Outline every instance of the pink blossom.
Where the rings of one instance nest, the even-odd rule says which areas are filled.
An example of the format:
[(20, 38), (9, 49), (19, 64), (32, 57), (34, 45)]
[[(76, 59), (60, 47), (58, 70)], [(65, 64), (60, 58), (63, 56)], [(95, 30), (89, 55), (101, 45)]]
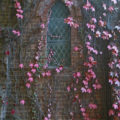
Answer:
[(20, 103), (20, 104), (24, 105), (25, 104), (25, 100), (21, 100)]
[(27, 72), (28, 77), (31, 77), (33, 75), (29, 72)]
[(43, 28), (45, 28), (45, 24), (42, 23), (41, 26), (41, 28), (45, 29)]
[(20, 36), (20, 31), (13, 30), (13, 32), (12, 30), (13, 34), (18, 35), (16, 36)]
[(86, 25), (89, 29), (91, 26), (88, 22)]
[(77, 77), (80, 77), (81, 75), (81, 73), (79, 72), (77, 72)]
[(92, 48), (94, 47), (87, 46), (87, 48), (91, 51), (95, 50)]
[(18, 12), (22, 14), (23, 12), (23, 10), (19, 9), (17, 9), (17, 13)]
[(112, 34), (108, 34), (109, 38), (113, 37), (112, 36)]
[(85, 108), (81, 108), (81, 110), (80, 108), (81, 112), (85, 112)]
[(101, 20), (99, 20), (99, 24), (102, 28), (103, 27), (106, 25), (106, 22)]
[(49, 120), (46, 116), (44, 119), (45, 120)]
[(48, 118), (52, 117), (51, 116), (51, 114), (48, 114)]
[(43, 67), (45, 70), (48, 66), (48, 64), (45, 64)]
[(117, 80), (116, 82), (115, 80), (115, 85), (120, 86), (120, 82)]
[(77, 95), (79, 94), (75, 95), (75, 98), (78, 99), (79, 95)]
[(32, 69), (31, 72), (34, 73), (36, 72), (36, 69)]
[(81, 89), (82, 93), (87, 92), (87, 91), (83, 86)]
[(104, 10), (108, 9), (107, 8), (105, 2), (103, 5)]
[(73, 2), (68, 0), (68, 1), (65, 2), (66, 6), (72, 6), (73, 4)]
[(111, 50), (113, 48), (109, 45), (107, 46), (108, 50)]
[(86, 45), (90, 45), (90, 42), (86, 42)]
[(67, 17), (69, 18), (64, 19), (64, 22), (70, 25), (71, 26), (73, 26), (74, 22), (73, 23), (73, 18), (71, 17)]
[(87, 90), (88, 93), (92, 93), (92, 91), (90, 88), (88, 89)]
[[(83, 112), (82, 114), (85, 118), (86, 116), (86, 113)], [(90, 119), (88, 119), (86, 118), (88, 120)]]
[(84, 5), (83, 8), (87, 10), (89, 10), (89, 7), (86, 5)]
[(94, 61), (94, 58), (92, 56), (88, 56), (90, 57), (88, 58), (90, 62)]
[(19, 64), (19, 66), (21, 69), (25, 66), (23, 64)]
[(83, 80), (83, 84), (86, 85), (88, 85), (88, 81)]
[(91, 104), (93, 103), (89, 104), (89, 108), (92, 109), (97, 109), (97, 105), (95, 104)]
[(30, 83), (26, 83), (26, 87), (29, 88), (30, 88), (31, 84), (30, 86)]
[(109, 82), (112, 86), (113, 82), (112, 79), (109, 79)]
[(63, 66), (60, 66), (59, 69), (61, 72), (63, 70)]
[(97, 84), (96, 88), (99, 89), (101, 89), (103, 87), (99, 84)]
[(119, 53), (117, 46), (112, 46), (112, 54), (115, 54), (113, 55), (118, 56), (118, 51)]
[(111, 108), (109, 111), (109, 116), (111, 116), (115, 114), (113, 110)]
[(78, 24), (73, 22), (73, 18), (71, 17), (67, 17), (69, 18), (64, 19), (64, 22), (70, 25), (71, 26), (75, 27), (73, 28), (78, 28), (80, 26)]
[(120, 64), (116, 64), (116, 67), (120, 69)]
[(46, 73), (44, 72), (43, 71), (42, 76), (45, 77)]
[(89, 7), (91, 7), (91, 2), (90, 4), (89, 0), (87, 0), (87, 4), (85, 4)]
[(17, 15), (16, 13), (17, 18), (23, 19), (23, 15), (17, 13)]
[(117, 0), (110, 0), (115, 4), (117, 4)]
[(68, 86), (67, 89), (68, 92), (70, 92), (70, 86)]
[(101, 36), (101, 32), (100, 31), (96, 31), (96, 36), (97, 38)]
[(39, 60), (39, 56), (35, 56), (35, 59), (38, 60)]
[(96, 77), (96, 75), (92, 69), (89, 69), (88, 72), (89, 73), (91, 77), (95, 79)]
[(118, 100), (118, 104), (120, 104), (120, 100)]
[(111, 6), (107, 9), (111, 12), (114, 10), (113, 6)]
[(114, 109), (118, 109), (118, 105), (116, 104), (114, 104), (112, 105)]
[(90, 30), (94, 32), (96, 27), (93, 23), (90, 27), (92, 29)]
[(80, 26), (76, 23), (74, 23), (73, 26), (74, 28), (78, 28)]
[(74, 48), (74, 52), (75, 50), (77, 52), (79, 49), (76, 45)]
[(51, 76), (51, 72), (49, 71), (47, 72), (46, 73), (46, 74), (48, 77)]
[(17, 35), (18, 36), (20, 36), (20, 32), (18, 30)]
[(91, 6), (91, 3), (87, 0), (87, 2), (83, 7), (84, 9), (89, 10)]
[(114, 75), (115, 74), (111, 71), (110, 70), (109, 74), (112, 78)]
[(30, 67), (32, 68), (34, 66), (33, 63), (30, 63), (29, 66)]
[(16, 8), (22, 9), (21, 8), (21, 6), (19, 2), (17, 1), (16, 0), (15, 7)]
[(90, 40), (92, 39), (92, 38), (90, 34), (88, 36), (89, 41)]
[(106, 13), (103, 13), (103, 16), (106, 16)]
[(97, 50), (93, 50), (93, 54), (94, 52), (97, 56), (98, 52)]
[(28, 80), (31, 82), (33, 82), (33, 77), (29, 77)]
[(101, 89), (101, 85), (99, 84), (93, 84), (94, 89)]
[(56, 67), (56, 72), (59, 73), (61, 71), (57, 68)]
[(92, 7), (91, 5), (91, 9), (94, 13), (95, 9), (93, 6)]
[(77, 88), (74, 88), (74, 91), (77, 91)]
[(37, 63), (33, 66), (37, 68), (40, 66), (37, 64)]
[(96, 26), (97, 25), (87, 23), (86, 26), (92, 30), (90, 31), (93, 31), (94, 33)]
[(107, 32), (109, 31), (103, 31), (102, 39), (103, 37), (103, 39), (107, 39), (107, 40), (113, 36), (109, 33)]
[(118, 112), (118, 117), (120, 117), (120, 112)]
[(84, 66), (91, 68), (92, 66), (92, 64), (86, 62), (85, 61)]
[(92, 18), (91, 20), (95, 23), (97, 22), (96, 18)]
[[(50, 109), (48, 107), (48, 112), (50, 112)], [(52, 103), (48, 104), (51, 105), (51, 104)]]

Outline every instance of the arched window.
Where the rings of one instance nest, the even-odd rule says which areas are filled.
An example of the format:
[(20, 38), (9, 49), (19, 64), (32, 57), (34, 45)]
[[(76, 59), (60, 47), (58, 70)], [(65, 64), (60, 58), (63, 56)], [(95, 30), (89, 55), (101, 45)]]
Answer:
[(71, 44), (70, 40), (71, 34), (70, 26), (65, 23), (64, 24), (64, 19), (68, 17), (69, 15), (69, 11), (68, 9), (62, 1), (58, 0), (53, 6), (51, 9), (49, 21), (48, 25), (47, 38), (47, 49), (48, 61), (48, 65), (52, 67), (59, 66), (57, 65), (62, 65), (67, 67), (70, 66), (71, 60), (70, 48)]

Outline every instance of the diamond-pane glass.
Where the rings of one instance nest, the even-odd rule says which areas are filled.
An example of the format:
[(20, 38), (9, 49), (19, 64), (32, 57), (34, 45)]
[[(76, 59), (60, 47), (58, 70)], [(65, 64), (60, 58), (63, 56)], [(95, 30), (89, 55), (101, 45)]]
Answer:
[(48, 62), (49, 66), (56, 66), (60, 65), (69, 66), (71, 62), (70, 57), (70, 35), (71, 29), (70, 31), (70, 26), (65, 23), (64, 24), (64, 19), (68, 17), (69, 15), (69, 11), (67, 7), (66, 7), (64, 3), (59, 0), (58, 0), (52, 8), (51, 10), (51, 14), (48, 26), (47, 39), (47, 55), (50, 56), (51, 52), (51, 50), (53, 54), (51, 56)]

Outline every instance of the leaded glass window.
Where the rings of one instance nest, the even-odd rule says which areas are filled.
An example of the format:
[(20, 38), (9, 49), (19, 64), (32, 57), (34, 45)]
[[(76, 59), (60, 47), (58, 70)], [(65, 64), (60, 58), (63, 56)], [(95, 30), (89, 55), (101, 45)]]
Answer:
[(49, 21), (48, 25), (47, 40), (47, 49), (48, 61), (48, 65), (51, 66), (57, 66), (59, 65), (70, 66), (71, 60), (70, 55), (71, 57), (70, 50), (70, 45), (71, 47), (70, 39), (71, 35), (70, 35), (71, 33), (70, 26), (65, 23), (64, 24), (64, 19), (68, 17), (69, 15), (69, 11), (68, 9), (62, 1), (58, 0), (53, 6), (51, 9), (51, 12)]

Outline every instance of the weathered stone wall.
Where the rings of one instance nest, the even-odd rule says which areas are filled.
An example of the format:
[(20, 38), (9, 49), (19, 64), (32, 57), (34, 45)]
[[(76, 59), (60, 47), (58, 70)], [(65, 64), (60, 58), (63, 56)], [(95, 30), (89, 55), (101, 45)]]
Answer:
[[(77, 29), (72, 28), (71, 31), (71, 67), (67, 69), (66, 68), (63, 72), (59, 74), (53, 73), (52, 77), (48, 79), (44, 79), (42, 78), (35, 80), (37, 81), (35, 85), (36, 87), (35, 89), (37, 94), (39, 97), (40, 104), (42, 105), (42, 108), (46, 114), (47, 116), (47, 107), (46, 105), (48, 104), (49, 96), (49, 89), (47, 88), (47, 84), (50, 83), (53, 90), (53, 99), (52, 97), (53, 103), (53, 114), (52, 119), (55, 120), (57, 119), (62, 120), (66, 120), (70, 119), (69, 116), (69, 110), (70, 102), (68, 96), (67, 89), (66, 91), (67, 86), (70, 82), (72, 78), (73, 71), (77, 71), (79, 68), (77, 67), (79, 63), (79, 60), (84, 58), (81, 58), (79, 53), (74, 52), (73, 49), (76, 45), (82, 46), (83, 41), (81, 39)], [(55, 0), (50, 0), (46, 1), (40, 1), (36, 7), (35, 11), (31, 11), (30, 15), (34, 14), (34, 16), (32, 17), (30, 17), (30, 21), (28, 22), (26, 26), (24, 26), (24, 31), (25, 31), (22, 37), (23, 43), (24, 44), (26, 43), (25, 47), (23, 48), (22, 55), (24, 55), (22, 60), (26, 60), (23, 58), (27, 58), (26, 61), (24, 61), (25, 64), (34, 61), (35, 51), (36, 53), (38, 43), (41, 39), (41, 35), (45, 38), (43, 42), (42, 43), (45, 41), (47, 33), (48, 11), (49, 12), (50, 9), (55, 2)], [(75, 1), (74, 1), (76, 5), (72, 8), (70, 8), (70, 12), (71, 16), (76, 19), (79, 24), (81, 24), (82, 16), (81, 18), (80, 6), (81, 2)], [(40, 28), (40, 23), (44, 23), (46, 27), (42, 32)], [(46, 47), (46, 43), (44, 47), (42, 50), (42, 55), (45, 55)], [(28, 13), (24, 16), (28, 17)], [(48, 100), (44, 100), (45, 98), (48, 99)], [(27, 48), (28, 46), (29, 48), (29, 49)], [(29, 42), (32, 41), (31, 43)], [(46, 97), (45, 95), (46, 92)]]
[[(71, 62), (72, 60), (71, 66), (70, 68), (65, 70), (61, 73), (59, 75), (55, 73), (50, 79), (41, 79), (37, 80), (35, 87), (36, 86), (37, 95), (40, 96), (38, 97), (44, 99), (42, 100), (40, 99), (41, 104), (43, 109), (47, 110), (46, 106), (47, 102), (44, 101), (45, 95), (43, 88), (45, 87), (46, 94), (50, 93), (49, 92), (49, 89), (47, 89), (47, 85), (50, 81), (53, 91), (54, 97), (52, 100), (54, 101), (53, 106), (53, 111), (54, 115), (52, 119), (66, 120), (70, 119), (69, 116), (69, 110), (70, 102), (68, 96), (67, 98), (68, 93), (66, 92), (66, 88), (67, 86), (70, 82), (71, 81), (73, 72), (82, 70), (80, 65), (83, 61), (84, 57), (80, 57), (79, 53), (74, 52), (73, 50), (74, 46), (76, 46), (77, 45), (82, 47), (84, 43), (82, 37), (79, 33), (77, 29), (72, 28), (71, 33)], [(26, 60), (28, 60), (27, 63), (28, 63), (34, 59), (35, 52), (37, 48), (37, 44), (40, 40), (42, 34), (46, 39), (47, 29), (48, 13), (50, 9), (55, 2), (55, 0), (49, 0), (47, 1), (42, 1), (38, 3), (36, 9), (30, 12), (31, 15), (34, 14), (34, 17), (31, 17), (30, 20), (24, 28), (25, 31), (23, 35), (23, 45), (25, 41), (27, 43), (25, 47), (24, 46), (24, 50), (29, 50), (25, 52), (23, 52), (23, 54), (26, 53), (25, 56), (28, 57)], [(94, 98), (98, 103), (99, 107), (97, 111), (94, 114), (92, 110), (91, 112), (91, 116), (93, 116), (93, 119), (96, 115), (96, 118), (102, 120), (107, 119), (106, 107), (106, 85), (105, 88), (104, 88), (98, 92), (95, 93)], [(77, 20), (80, 25), (82, 21), (81, 9), (81, 5), (82, 3), (83, 2), (74, 0), (74, 7), (70, 8), (70, 10), (71, 16)], [(103, 75), (103, 68), (100, 68), (101, 64), (98, 69), (98, 75), (101, 83), (104, 87), (104, 84), (106, 79), (106, 75), (107, 74)], [(40, 26), (40, 22), (45, 24), (46, 28), (46, 29), (41, 32), (41, 31), (34, 26)], [(88, 102), (90, 99), (89, 95), (85, 95), (84, 98), (81, 94), (81, 97), (83, 97), (83, 101)], [(32, 38), (34, 39), (34, 42), (29, 45), (30, 50), (28, 49), (27, 48), (29, 43)], [(45, 45), (42, 52), (44, 52), (41, 54), (45, 55), (46, 45), (45, 43)], [(80, 117), (78, 113), (76, 120), (81, 118)], [(100, 62), (102, 63), (103, 61), (101, 60)], [(31, 58), (29, 58), (29, 56), (30, 55)], [(27, 13), (26, 16), (28, 16)], [(104, 97), (103, 95), (104, 92)]]
[[(36, 78), (35, 81), (30, 90), (27, 90), (25, 86), (25, 82), (27, 79), (26, 74), (29, 70), (29, 63), (35, 61), (35, 57), (38, 45), (40, 41), (44, 44), (41, 53), (44, 57), (45, 56), (46, 46), (46, 41), (45, 43), (47, 33), (47, 29), (48, 13), (50, 9), (55, 2), (55, 0), (43, 0), (39, 1), (34, 5), (29, 1), (31, 5), (30, 9), (24, 13), (24, 21), (22, 22), (22, 26), (21, 28), (22, 32), (21, 36), (18, 40), (18, 42), (15, 42), (15, 56), (13, 56), (13, 61), (11, 66), (13, 71), (11, 74), (13, 88), (12, 86), (12, 92), (15, 92), (12, 97), (18, 97), (17, 100), (13, 101), (13, 99), (10, 99), (11, 102), (8, 104), (12, 106), (15, 106), (16, 114), (23, 120), (36, 120), (36, 118), (33, 118), (34, 114), (34, 112), (33, 107), (37, 111), (39, 118), (38, 120), (43, 120), (43, 117), (47, 115), (47, 106), (49, 102), (49, 99), (52, 100), (52, 120), (70, 120), (70, 115), (69, 115), (71, 104), (70, 95), (68, 95), (68, 93), (66, 89), (68, 84), (71, 82), (72, 78), (73, 72), (82, 71), (82, 64), (85, 58), (84, 57), (82, 49), (81, 52), (81, 57), (79, 53), (73, 51), (74, 46), (79, 46), (82, 48), (84, 45), (84, 40), (82, 36), (83, 35), (79, 33), (77, 29), (71, 28), (71, 67), (65, 69), (62, 73), (58, 74), (57, 74), (53, 71), (52, 77), (45, 79), (47, 78)], [(107, 103), (106, 104), (107, 89), (105, 84), (107, 78), (105, 73), (103, 72), (107, 70), (99, 64), (97, 70), (98, 77), (103, 87), (99, 92), (94, 93), (94, 98), (97, 102), (99, 106), (98, 110), (94, 111), (88, 111), (91, 113), (91, 117), (95, 118), (98, 120), (107, 120), (107, 111), (106, 107)], [(79, 0), (73, 0), (74, 4), (73, 8), (69, 8), (71, 16), (76, 19), (79, 24), (81, 25), (82, 21), (81, 6), (82, 2)], [(86, 104), (92, 98), (88, 95), (81, 95), (79, 96), (83, 99), (81, 100)], [(14, 107), (10, 107), (8, 110), (8, 120), (11, 120), (15, 119), (10, 113), (13, 108)], [(38, 97), (38, 101), (34, 104), (32, 99), (33, 97), (32, 93), (36, 93)], [(19, 101), (21, 98), (25, 99), (26, 103), (24, 107), (19, 105)], [(24, 71), (18, 69), (19, 63), (23, 63), (25, 67)], [(81, 116), (77, 113), (75, 120), (82, 120)], [(52, 99), (50, 95), (50, 90), (48, 86), (48, 82), (51, 86), (52, 90)], [(44, 30), (41, 30), (41, 26), (40, 28), (41, 23), (44, 23), (46, 27)], [(104, 56), (103, 55), (103, 59), (99, 58), (101, 64), (104, 60)], [(44, 39), (41, 41), (41, 37), (42, 35)], [(3, 81), (3, 78), (0, 80)], [(2, 72), (6, 72), (4, 71), (2, 70)], [(17, 78), (17, 82), (15, 82), (16, 80)], [(5, 22), (8, 23), (9, 21)], [(2, 20), (1, 23), (3, 23)], [(101, 47), (103, 47), (102, 44)], [(45, 61), (45, 59), (42, 60)]]

